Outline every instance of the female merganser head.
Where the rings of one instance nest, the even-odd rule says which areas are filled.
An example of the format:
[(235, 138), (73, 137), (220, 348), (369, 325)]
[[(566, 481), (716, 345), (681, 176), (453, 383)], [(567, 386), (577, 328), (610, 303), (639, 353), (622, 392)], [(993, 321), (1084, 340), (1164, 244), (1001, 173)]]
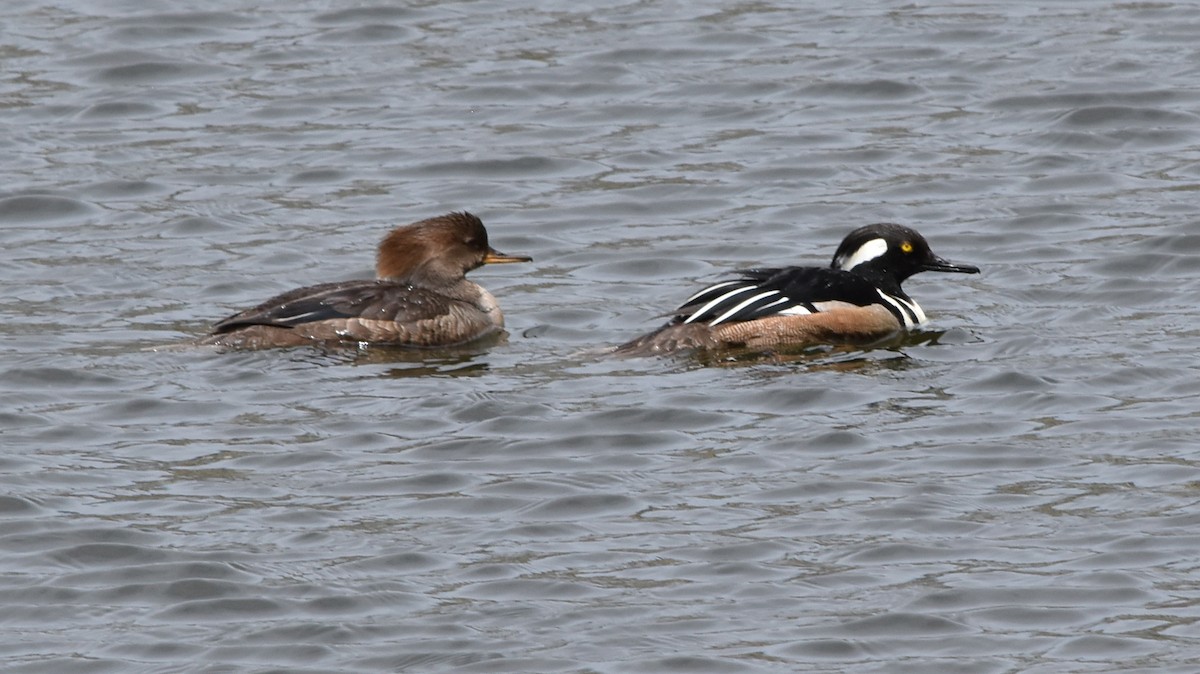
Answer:
[(453, 346), (467, 343), (501, 331), (504, 317), (491, 293), (465, 278), (466, 273), (485, 264), (529, 262), (531, 257), (503, 255), (489, 246), (487, 233), (480, 219), (467, 212), (455, 212), (394, 229), (379, 243), (375, 280), (355, 280), (322, 284), (289, 291), (214, 324), (212, 332), (199, 343), (234, 348), (262, 348), (350, 342), (419, 347)]
[(683, 302), (666, 325), (616, 348), (617, 355), (649, 355), (692, 349), (741, 348), (761, 349), (819, 343), (867, 344), (926, 323), (926, 317), (919, 305), (902, 291), (901, 282), (922, 271), (980, 273), (976, 266), (952, 264), (934, 254), (923, 236), (911, 228), (885, 223), (863, 226), (849, 233), (838, 248), (829, 268), (807, 267), (765, 268), (739, 271), (737, 278), (708, 286)]

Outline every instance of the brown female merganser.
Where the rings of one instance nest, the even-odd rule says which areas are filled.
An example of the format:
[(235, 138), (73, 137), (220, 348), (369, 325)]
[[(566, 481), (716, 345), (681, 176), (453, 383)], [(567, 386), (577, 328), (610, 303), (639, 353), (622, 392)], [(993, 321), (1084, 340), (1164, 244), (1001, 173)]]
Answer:
[(489, 247), (487, 232), (479, 218), (467, 212), (455, 212), (396, 228), (383, 239), (378, 248), (375, 279), (333, 282), (292, 290), (216, 323), (208, 336), (200, 340), (201, 344), (244, 349), (342, 343), (394, 345), (412, 347), (438, 347), (464, 344), (502, 331), (505, 320), (495, 299), (486, 289), (464, 278), (466, 273), (485, 264), (531, 262), (531, 257), (505, 255)]

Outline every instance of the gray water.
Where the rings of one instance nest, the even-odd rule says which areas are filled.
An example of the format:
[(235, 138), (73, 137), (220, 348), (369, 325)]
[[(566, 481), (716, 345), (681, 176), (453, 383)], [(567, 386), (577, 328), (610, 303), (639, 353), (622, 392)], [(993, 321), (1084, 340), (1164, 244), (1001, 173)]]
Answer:
[[(22, 1), (0, 8), (0, 335), (0, 669), (6, 672), (1180, 672), (1200, 672), (1200, 309), (1200, 7), (1192, 3), (1006, 2), (911, 3), (535, 2), (350, 3), (216, 0), (197, 12), (168, 1)], [(894, 346), (734, 362), (600, 358), (596, 352), (651, 328), (689, 292), (737, 267), (825, 263), (847, 230), (877, 220), (916, 226), (941, 256), (982, 267), (981, 276), (923, 274), (905, 286), (933, 319), (928, 331)], [(507, 311), (509, 339), (485, 349), (438, 353), (152, 350), (201, 335), (212, 321), (290, 287), (371, 274), (373, 246), (390, 227), (459, 208), (482, 216), (498, 248), (536, 261), (474, 272)]]

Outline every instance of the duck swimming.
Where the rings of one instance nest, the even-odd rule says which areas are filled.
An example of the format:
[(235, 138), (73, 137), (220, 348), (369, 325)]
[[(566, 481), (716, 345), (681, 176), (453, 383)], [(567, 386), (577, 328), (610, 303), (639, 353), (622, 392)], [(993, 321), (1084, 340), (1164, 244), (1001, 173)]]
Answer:
[(217, 322), (201, 344), (241, 349), (344, 343), (392, 345), (411, 347), (436, 347), (462, 345), (502, 331), (504, 317), (494, 297), (483, 287), (465, 278), (466, 273), (485, 264), (531, 262), (531, 257), (501, 254), (489, 246), (487, 232), (479, 218), (467, 212), (454, 212), (393, 229), (379, 244), (376, 265), (376, 279), (340, 281), (299, 288), (274, 297), (258, 305)]
[(896, 224), (885, 223), (863, 226), (849, 233), (838, 248), (829, 267), (795, 267), (750, 269), (737, 272), (738, 277), (706, 287), (685, 300), (665, 325), (616, 348), (616, 355), (653, 355), (679, 351), (730, 348), (760, 349), (821, 343), (869, 344), (926, 323), (926, 316), (920, 306), (901, 289), (902, 282), (917, 273), (926, 271), (980, 273), (976, 266), (953, 264), (934, 254), (923, 236), (913, 229)]

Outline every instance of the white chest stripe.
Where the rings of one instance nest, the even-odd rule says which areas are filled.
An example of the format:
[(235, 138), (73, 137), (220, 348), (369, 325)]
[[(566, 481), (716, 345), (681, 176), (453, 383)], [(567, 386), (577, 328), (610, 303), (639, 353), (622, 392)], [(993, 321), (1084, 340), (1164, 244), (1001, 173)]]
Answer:
[(897, 309), (903, 318), (904, 326), (907, 330), (919, 325), (924, 324), (927, 320), (925, 314), (916, 302), (911, 300), (907, 301), (901, 299), (887, 294), (877, 288), (877, 292), (883, 300)]

